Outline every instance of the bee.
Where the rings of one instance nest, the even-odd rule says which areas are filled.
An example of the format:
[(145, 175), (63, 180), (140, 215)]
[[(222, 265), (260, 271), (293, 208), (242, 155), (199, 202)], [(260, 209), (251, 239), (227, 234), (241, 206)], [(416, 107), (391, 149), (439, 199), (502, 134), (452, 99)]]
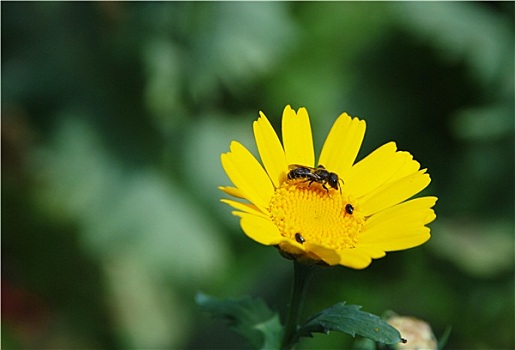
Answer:
[(339, 181), (343, 182), (336, 173), (327, 171), (323, 165), (318, 165), (316, 169), (311, 167), (295, 164), (289, 165), (290, 170), (287, 177), (291, 180), (296, 179), (305, 179), (306, 183), (309, 181), (308, 187), (314, 182), (321, 184), (324, 189), (328, 192), (330, 191), (326, 186), (326, 184), (335, 189), (339, 189), (341, 194), (341, 189), (339, 186)]

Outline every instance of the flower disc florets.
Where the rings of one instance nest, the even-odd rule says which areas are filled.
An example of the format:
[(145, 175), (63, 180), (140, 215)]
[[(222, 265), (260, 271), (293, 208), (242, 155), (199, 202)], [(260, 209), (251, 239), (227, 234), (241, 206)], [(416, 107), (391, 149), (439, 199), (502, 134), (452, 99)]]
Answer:
[[(356, 209), (356, 205), (351, 203), (348, 196), (343, 195), (337, 190), (331, 188), (328, 192), (318, 184), (309, 185), (307, 181), (297, 180), (289, 180), (276, 190), (271, 200), (269, 210), (271, 220), (277, 227), (282, 236), (303, 244), (309, 242), (314, 244), (327, 246), (337, 250), (353, 248), (357, 242), (358, 235), (364, 225), (364, 219)], [(352, 205), (353, 213), (347, 213), (346, 205)]]

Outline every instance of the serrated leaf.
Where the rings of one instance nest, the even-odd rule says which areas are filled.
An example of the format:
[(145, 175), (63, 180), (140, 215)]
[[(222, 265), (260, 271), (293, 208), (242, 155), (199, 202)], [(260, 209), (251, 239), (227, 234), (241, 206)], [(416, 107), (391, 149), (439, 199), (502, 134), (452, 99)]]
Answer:
[(401, 337), (399, 332), (378, 316), (365, 312), (360, 310), (361, 306), (353, 305), (345, 305), (345, 302), (341, 302), (330, 307), (317, 314), (307, 321), (299, 330), (299, 336), (312, 337), (312, 333), (317, 332), (327, 334), (331, 331), (337, 331), (346, 333), (353, 336), (359, 335), (377, 342), (388, 344), (393, 344), (401, 342)]
[(196, 303), (205, 311), (209, 313), (214, 317), (227, 321), (232, 328), (244, 337), (256, 348), (262, 349), (279, 348), (282, 337), (282, 326), (279, 320), (278, 314), (272, 311), (262, 299), (258, 299), (247, 297), (236, 299), (217, 299), (199, 292), (196, 296)]

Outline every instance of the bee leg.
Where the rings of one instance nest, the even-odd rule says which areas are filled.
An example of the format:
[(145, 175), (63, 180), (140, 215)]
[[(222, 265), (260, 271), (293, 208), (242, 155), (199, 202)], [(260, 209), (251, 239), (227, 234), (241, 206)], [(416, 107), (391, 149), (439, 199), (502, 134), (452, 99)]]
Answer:
[[(299, 183), (302, 183), (307, 182), (311, 179), (302, 179), (304, 181), (299, 181)], [(302, 180), (300, 179), (302, 178), (297, 178), (297, 180)]]

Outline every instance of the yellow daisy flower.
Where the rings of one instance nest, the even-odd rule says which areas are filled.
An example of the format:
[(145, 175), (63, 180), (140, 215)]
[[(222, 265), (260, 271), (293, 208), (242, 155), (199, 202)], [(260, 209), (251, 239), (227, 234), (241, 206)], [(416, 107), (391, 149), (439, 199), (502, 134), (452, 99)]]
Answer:
[(426, 242), (430, 237), (430, 229), (426, 226), (437, 217), (431, 208), (436, 204), (437, 197), (425, 197), (407, 200), (428, 186), (431, 178), (409, 152), (397, 151), (396, 143), (390, 142), (378, 148), (362, 160), (354, 164), (364, 136), (366, 127), (366, 122), (343, 113), (336, 120), (323, 146), (318, 163), (315, 159), (311, 128), (307, 110), (301, 107), (296, 113), (289, 105), (284, 109), (282, 121), (282, 144), (266, 116), (261, 112), (253, 127), (258, 151), (263, 165), (242, 145), (236, 141), (231, 142), (230, 151), (221, 155), (221, 161), (225, 171), (235, 187), (220, 187), (227, 195), (248, 201), (244, 202), (228, 199), (221, 200), (236, 209), (233, 214), (239, 217), (241, 226), (246, 235), (261, 244), (277, 246), (282, 254), (303, 261), (311, 261), (360, 269), (367, 267), (373, 259), (384, 257), (386, 252), (411, 248)]

